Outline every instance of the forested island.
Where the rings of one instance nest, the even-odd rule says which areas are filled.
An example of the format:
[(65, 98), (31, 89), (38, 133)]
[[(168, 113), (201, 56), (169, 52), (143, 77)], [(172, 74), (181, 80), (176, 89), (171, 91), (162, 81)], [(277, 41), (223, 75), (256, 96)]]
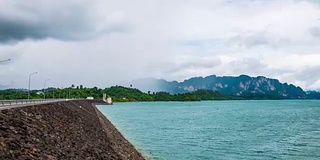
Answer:
[(132, 82), (133, 85), (143, 91), (163, 91), (168, 92), (173, 94), (191, 92), (196, 91), (200, 89), (217, 91), (222, 94), (232, 96), (240, 97), (244, 99), (320, 99), (320, 93), (317, 91), (305, 91), (300, 87), (293, 84), (283, 83), (277, 79), (269, 78), (262, 76), (252, 77), (247, 75), (233, 76), (222, 76), (210, 75), (205, 77), (193, 77), (184, 80), (180, 82), (176, 81), (169, 81), (162, 79), (149, 78), (141, 79)]

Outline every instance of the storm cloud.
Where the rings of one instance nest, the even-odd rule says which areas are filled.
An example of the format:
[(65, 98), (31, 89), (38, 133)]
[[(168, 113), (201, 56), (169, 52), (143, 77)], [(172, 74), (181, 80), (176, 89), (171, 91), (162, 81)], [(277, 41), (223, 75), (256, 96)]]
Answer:
[[(92, 38), (105, 33), (118, 32), (125, 32), (130, 30), (130, 26), (121, 21), (121, 15), (117, 17), (116, 13), (106, 14), (102, 19), (100, 14), (95, 12), (96, 6), (95, 1), (91, 1), (91, 2), (83, 0), (75, 1), (64, 1), (42, 0), (18, 1), (4, 0), (0, 2), (0, 42), (4, 43), (21, 41), (26, 39), (43, 40), (41, 39), (52, 38), (62, 40), (84, 40)], [(115, 18), (120, 18), (117, 20), (113, 19)]]
[(49, 86), (59, 82), (59, 87), (66, 87), (72, 84), (79, 85), (105, 87), (112, 85), (122, 85), (135, 79), (150, 77), (181, 81), (187, 78), (198, 76), (218, 75), (223, 76), (236, 76), (242, 74), (247, 74), (251, 76), (264, 76), (278, 79), (282, 82), (292, 83), (300, 86), (304, 89), (320, 89), (320, 84), (318, 74), (320, 54), (319, 26), (320, 4), (315, 0), (288, 0), (276, 1), (254, 0), (200, 0), (189, 0), (185, 1), (177, 0), (140, 0), (134, 1), (120, 0), (116, 1), (106, 0), (76, 0), (66, 1), (44, 0), (1, 0), (0, 5), (0, 60), (11, 58), (12, 61), (0, 64), (0, 85), (7, 88), (26, 88), (28, 84), (28, 74), (36, 71), (39, 73), (32, 76), (32, 88), (42, 88), (45, 79), (50, 78)]

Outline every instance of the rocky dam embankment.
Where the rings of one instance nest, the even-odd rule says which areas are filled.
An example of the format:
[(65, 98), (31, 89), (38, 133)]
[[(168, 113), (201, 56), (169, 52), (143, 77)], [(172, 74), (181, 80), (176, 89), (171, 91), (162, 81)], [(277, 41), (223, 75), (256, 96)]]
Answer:
[(73, 159), (77, 160), (88, 159), (114, 160), (123, 159), (141, 160), (144, 159), (141, 155), (120, 133), (111, 123), (94, 105), (104, 103), (103, 101), (91, 100), (75, 100), (71, 101), (67, 101), (35, 105), (10, 109), (0, 110), (0, 160), (11, 159), (17, 160), (22, 159), (53, 159), (51, 160)]

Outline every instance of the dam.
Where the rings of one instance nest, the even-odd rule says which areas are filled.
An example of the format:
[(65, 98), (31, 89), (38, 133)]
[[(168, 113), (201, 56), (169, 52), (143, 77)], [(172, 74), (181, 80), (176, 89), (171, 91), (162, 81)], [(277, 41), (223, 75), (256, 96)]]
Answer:
[(96, 108), (95, 104), (105, 104), (105, 101), (95, 100), (72, 100), (68, 101), (60, 101), (47, 103), (31, 104), (24, 105), (20, 107), (16, 107), (6, 108), (0, 107), (0, 159), (89, 159), (124, 159), (144, 160), (143, 156), (136, 150), (132, 144), (124, 138), (121, 134), (101, 112)]

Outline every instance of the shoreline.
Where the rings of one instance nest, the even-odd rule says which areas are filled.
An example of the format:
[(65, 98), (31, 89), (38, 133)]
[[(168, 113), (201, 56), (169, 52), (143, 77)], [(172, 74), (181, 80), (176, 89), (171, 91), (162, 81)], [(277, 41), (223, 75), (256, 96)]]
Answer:
[[(142, 156), (145, 160), (152, 160), (152, 155), (147, 152), (146, 152), (141, 148), (144, 148), (135, 143), (135, 141), (126, 134), (122, 132), (122, 129), (116, 125), (117, 124), (110, 122), (112, 121), (107, 118), (107, 115), (103, 114), (97, 106), (95, 106), (98, 111), (98, 113), (99, 111), (101, 115), (102, 113), (102, 116), (106, 118), (108, 122), (112, 124), (112, 125), (119, 134), (133, 146)], [(96, 104), (102, 106), (106, 104)], [(131, 103), (129, 102), (120, 102), (123, 103)]]
[[(100, 121), (103, 127), (103, 128), (107, 129), (104, 131), (109, 131), (109, 135), (114, 136), (113, 139), (117, 139), (118, 138), (122, 139), (123, 143), (120, 144), (122, 145), (126, 145), (131, 147), (139, 153), (143, 158), (149, 160), (147, 159), (151, 159), (147, 157), (149, 156), (143, 154), (131, 143), (130, 142), (116, 127), (102, 112), (98, 109), (96, 105), (107, 105), (105, 104), (95, 104), (94, 106), (95, 110), (98, 115)], [(110, 133), (114, 133), (115, 134), (110, 134)]]
[(88, 159), (126, 159), (143, 160), (145, 159), (128, 140), (123, 137), (122, 135), (106, 117), (97, 109), (95, 105), (100, 104), (106, 104), (102, 101), (96, 100), (77, 100), (75, 101), (67, 101), (50, 103), (46, 104), (32, 105), (24, 107), (7, 109), (0, 111), (0, 159)]
[(121, 103), (119, 104), (124, 103), (151, 103), (155, 102), (153, 103), (166, 102), (213, 102), (230, 101), (320, 101), (320, 99), (243, 99), (239, 100), (207, 100), (191, 101), (116, 101), (112, 103), (116, 104), (114, 103)]

